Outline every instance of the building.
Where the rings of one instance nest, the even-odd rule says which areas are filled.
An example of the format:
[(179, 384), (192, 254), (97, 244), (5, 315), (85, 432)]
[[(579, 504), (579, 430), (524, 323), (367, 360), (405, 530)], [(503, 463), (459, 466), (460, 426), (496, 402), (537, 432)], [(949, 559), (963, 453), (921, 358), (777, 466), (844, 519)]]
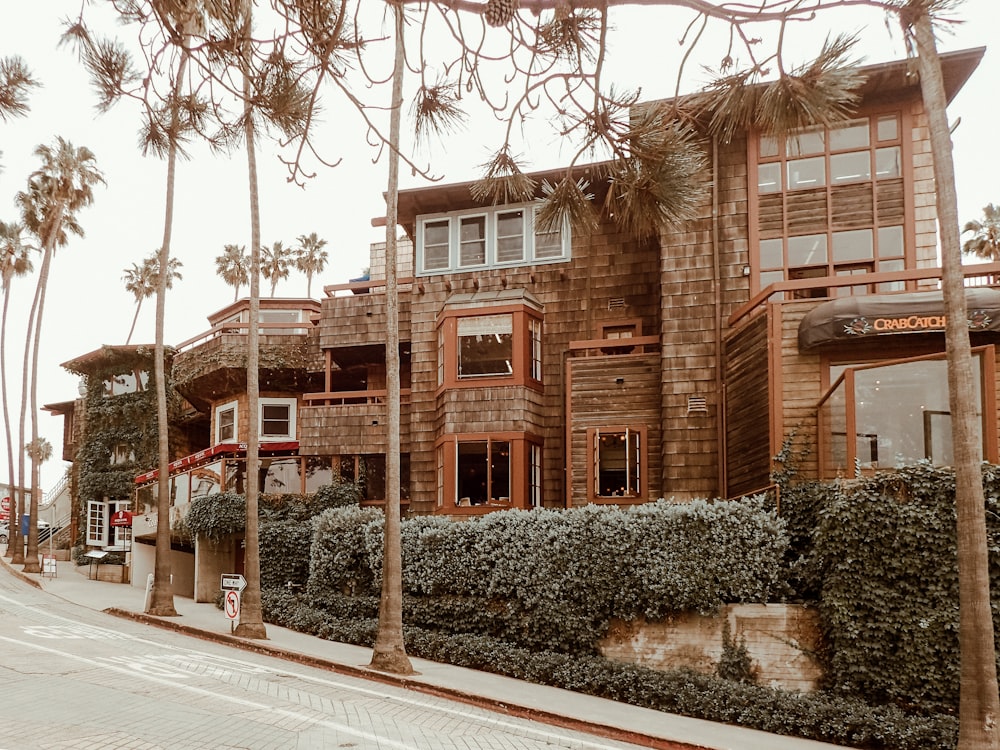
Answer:
[[(813, 127), (781, 139), (748, 132), (728, 143), (709, 142), (708, 196), (695, 220), (644, 239), (624, 232), (605, 215), (591, 234), (537, 229), (534, 203), (488, 206), (474, 200), (469, 184), (435, 185), (400, 193), (400, 338), (403, 501), (411, 514), (475, 515), (502, 509), (644, 503), (658, 498), (731, 497), (767, 488), (776, 454), (790, 442), (797, 446), (802, 477), (829, 477), (926, 460), (947, 465), (951, 457), (944, 355), (931, 153), (917, 81), (905, 61), (869, 66), (857, 115), (833, 128)], [(194, 496), (242, 489), (246, 425), (260, 420), (263, 492), (307, 492), (337, 476), (362, 482), (366, 503), (385, 501), (386, 403), (384, 246), (375, 245), (368, 278), (326, 286), (321, 301), (261, 299), (260, 411), (251, 416), (246, 409), (246, 340), (248, 300), (239, 301), (210, 317), (211, 330), (177, 346), (171, 373), (175, 389), (192, 406), (185, 434), (202, 439), (171, 466), (171, 495), (177, 515)], [(997, 461), (996, 353), (1000, 292), (992, 288), (1000, 264), (970, 267), (970, 327), (980, 366), (984, 457)], [(942, 56), (949, 100), (972, 74), (985, 51), (977, 48)], [(153, 472), (138, 475), (135, 512), (153, 520)], [(578, 170), (601, 205), (599, 164)], [(149, 527), (134, 532), (137, 541), (150, 541)], [(538, 173), (539, 184), (556, 173)]]

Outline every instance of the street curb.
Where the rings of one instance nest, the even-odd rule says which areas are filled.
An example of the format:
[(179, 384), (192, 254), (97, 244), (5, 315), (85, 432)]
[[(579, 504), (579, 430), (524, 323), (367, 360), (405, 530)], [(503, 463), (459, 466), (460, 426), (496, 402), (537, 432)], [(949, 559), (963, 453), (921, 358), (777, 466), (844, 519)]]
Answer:
[(21, 580), (31, 585), (40, 590), (44, 590), (44, 589), (40, 582), (37, 580), (17, 569), (4, 557), (0, 555), (0, 561), (9, 572)]
[(436, 697), (446, 698), (511, 716), (532, 720), (566, 729), (582, 731), (608, 739), (627, 742), (656, 750), (712, 750), (704, 746), (652, 736), (603, 724), (571, 718), (533, 707), (501, 702), (459, 690), (434, 685), (361, 666), (351, 666), (270, 645), (265, 641), (250, 640), (236, 636), (207, 631), (162, 617), (111, 607), (103, 610), (107, 614), (147, 624), (252, 652), (259, 653), (357, 678), (400, 687)]

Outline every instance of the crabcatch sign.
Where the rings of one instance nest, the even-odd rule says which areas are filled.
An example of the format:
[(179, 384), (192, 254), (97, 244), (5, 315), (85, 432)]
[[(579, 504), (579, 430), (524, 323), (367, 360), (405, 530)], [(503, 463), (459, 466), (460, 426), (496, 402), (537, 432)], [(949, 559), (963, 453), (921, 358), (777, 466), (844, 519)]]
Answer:
[(222, 574), (221, 579), (221, 589), (224, 591), (234, 591), (238, 593), (243, 591), (247, 585), (244, 577), (239, 574)]

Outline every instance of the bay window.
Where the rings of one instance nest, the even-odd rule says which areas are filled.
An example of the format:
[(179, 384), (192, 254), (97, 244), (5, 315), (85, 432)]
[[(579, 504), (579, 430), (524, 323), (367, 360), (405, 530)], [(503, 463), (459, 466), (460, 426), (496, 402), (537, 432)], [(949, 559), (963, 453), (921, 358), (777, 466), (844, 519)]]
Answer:
[(470, 508), (469, 512), (486, 511), (491, 509), (536, 507), (541, 504), (541, 444), (524, 433), (446, 435), (439, 439), (435, 450), (437, 479), (437, 502), (439, 511), (449, 513), (464, 512), (458, 509)]

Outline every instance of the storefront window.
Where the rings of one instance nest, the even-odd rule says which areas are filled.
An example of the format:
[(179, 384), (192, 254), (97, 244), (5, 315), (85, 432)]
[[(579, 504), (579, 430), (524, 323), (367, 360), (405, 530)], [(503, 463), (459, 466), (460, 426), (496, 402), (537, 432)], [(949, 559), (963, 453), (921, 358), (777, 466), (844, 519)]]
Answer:
[[(898, 468), (926, 461), (936, 466), (950, 466), (954, 461), (947, 379), (947, 364), (943, 354), (884, 364), (831, 368), (831, 376), (839, 375), (820, 406), (819, 415), (824, 472), (826, 476), (853, 476), (860, 471)], [(979, 429), (980, 441), (984, 432), (983, 386), (985, 361), (983, 349), (975, 353), (978, 386), (969, 395), (980, 418)]]

